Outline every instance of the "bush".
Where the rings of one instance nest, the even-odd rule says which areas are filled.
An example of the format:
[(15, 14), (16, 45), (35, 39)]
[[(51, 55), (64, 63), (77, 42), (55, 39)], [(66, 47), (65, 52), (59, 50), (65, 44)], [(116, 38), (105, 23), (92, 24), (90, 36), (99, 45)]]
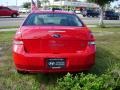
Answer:
[[(67, 75), (60, 79), (59, 78), (57, 82), (58, 86), (55, 88), (58, 90), (120, 90), (120, 73), (115, 71), (114, 72), (115, 68), (112, 69), (108, 71), (110, 72), (106, 71), (106, 73), (99, 76), (98, 76), (94, 74), (82, 74), (84, 73), (76, 74), (74, 77), (72, 74), (68, 73)], [(117, 67), (119, 72), (120, 68)]]

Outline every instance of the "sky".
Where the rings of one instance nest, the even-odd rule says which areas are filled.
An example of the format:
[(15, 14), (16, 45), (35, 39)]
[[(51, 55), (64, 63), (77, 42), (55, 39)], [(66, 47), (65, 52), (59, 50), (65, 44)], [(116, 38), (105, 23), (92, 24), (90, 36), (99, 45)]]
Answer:
[[(16, 5), (17, 4), (19, 6), (23, 4), (25, 2), (32, 1), (30, 0), (0, 0), (0, 5), (11, 6), (12, 5)], [(116, 2), (112, 3), (112, 7), (116, 6), (116, 5), (120, 4), (120, 0), (119, 0)], [(79, 1), (83, 1), (85, 0), (81, 0)], [(36, 0), (34, 0), (34, 1), (35, 1)]]
[(27, 2), (31, 0), (0, 0), (0, 5), (11, 6), (12, 5), (16, 5), (17, 3), (18, 6), (24, 4), (22, 3)]

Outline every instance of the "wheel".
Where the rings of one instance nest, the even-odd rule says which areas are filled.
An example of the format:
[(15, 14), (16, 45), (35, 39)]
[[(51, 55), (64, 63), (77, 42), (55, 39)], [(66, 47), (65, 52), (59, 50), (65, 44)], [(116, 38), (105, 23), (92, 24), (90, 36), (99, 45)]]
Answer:
[(119, 17), (117, 17), (116, 20), (119, 20)]
[(16, 18), (18, 16), (16, 14), (12, 14), (11, 16), (12, 18)]
[(90, 17), (90, 15), (87, 15), (87, 17)]
[(84, 18), (86, 15), (83, 15)]

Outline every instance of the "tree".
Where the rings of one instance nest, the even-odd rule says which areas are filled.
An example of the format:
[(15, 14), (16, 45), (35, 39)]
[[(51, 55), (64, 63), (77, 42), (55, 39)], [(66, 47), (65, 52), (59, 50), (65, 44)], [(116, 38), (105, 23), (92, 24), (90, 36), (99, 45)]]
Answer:
[(31, 6), (31, 2), (27, 2), (23, 3), (23, 8), (30, 8)]
[(41, 1), (37, 0), (37, 5), (39, 9), (41, 6)]
[(42, 5), (43, 3), (43, 9), (45, 9), (47, 4), (49, 3), (49, 0), (40, 0), (41, 2)]
[(87, 0), (88, 2), (92, 2), (98, 4), (100, 7), (100, 18), (99, 25), (102, 27), (104, 27), (103, 18), (103, 14), (104, 6), (107, 4), (109, 4), (114, 1), (118, 1), (116, 0)]
[[(31, 2), (27, 2), (23, 3), (23, 8), (30, 8), (31, 6)], [(38, 8), (41, 7), (41, 2), (38, 0), (37, 0)]]

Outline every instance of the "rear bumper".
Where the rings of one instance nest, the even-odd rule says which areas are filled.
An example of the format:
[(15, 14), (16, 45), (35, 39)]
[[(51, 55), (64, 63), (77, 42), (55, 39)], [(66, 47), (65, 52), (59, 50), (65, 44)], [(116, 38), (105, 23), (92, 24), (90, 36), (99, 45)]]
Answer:
[[(13, 49), (13, 54), (14, 62), (16, 66), (16, 69), (20, 71), (27, 71), (35, 73), (40, 72), (44, 73), (55, 72), (74, 72), (88, 70), (94, 65), (95, 61), (95, 54), (96, 50), (95, 46), (88, 47), (86, 50), (77, 52), (75, 53), (62, 53), (58, 54), (46, 53), (35, 54), (27, 53), (25, 52), (23, 46), (22, 48), (22, 44), (21, 47)], [(58, 69), (54, 69), (48, 68), (46, 58), (66, 58), (66, 63), (65, 68)]]

